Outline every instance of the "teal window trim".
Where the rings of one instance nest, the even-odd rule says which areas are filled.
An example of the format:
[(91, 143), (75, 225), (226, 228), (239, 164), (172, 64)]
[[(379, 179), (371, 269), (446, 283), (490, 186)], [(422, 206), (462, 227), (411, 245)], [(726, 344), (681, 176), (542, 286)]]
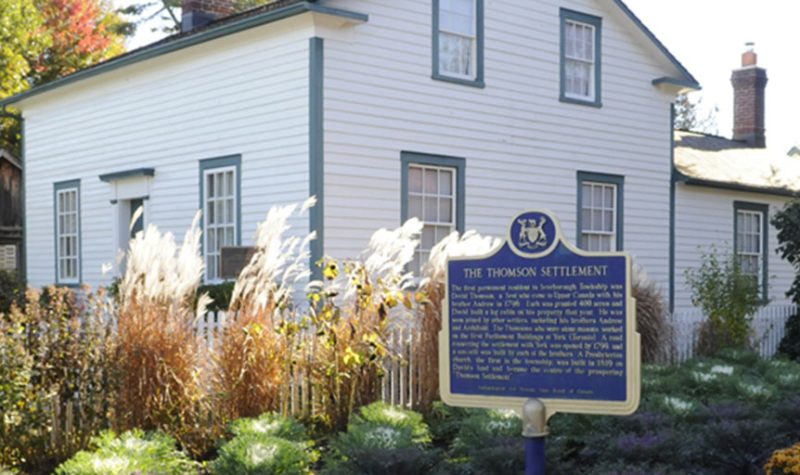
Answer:
[[(560, 8), (560, 102), (576, 104), (600, 108), (602, 105), (601, 95), (602, 87), (601, 81), (602, 75), (602, 18), (562, 8)], [(594, 27), (594, 98), (591, 100), (572, 97), (566, 95), (566, 25), (567, 21), (581, 23), (590, 25)]]
[[(81, 184), (79, 179), (58, 182), (53, 184), (53, 213), (54, 257), (55, 284), (70, 287), (79, 287), (82, 281), (82, 242), (81, 219)], [(77, 232), (77, 280), (63, 280), (60, 278), (59, 265), (59, 239), (58, 216), (58, 193), (67, 190), (76, 190)]]
[[(236, 246), (241, 246), (241, 155), (225, 156), (199, 160), (199, 209), (205, 213), (205, 173), (216, 169), (233, 167), (235, 170), (235, 181), (236, 191), (235, 195), (236, 203), (234, 210), (236, 214), (235, 225), (235, 233), (234, 240)], [(205, 258), (207, 239), (204, 231), (201, 248), (201, 255)], [(200, 221), (201, 230), (204, 230), (205, 224), (205, 215)]]
[(314, 37), (309, 40), (309, 149), (309, 194), (316, 197), (316, 205), (309, 210), (309, 230), (316, 233), (316, 238), (309, 244), (311, 277), (315, 280), (323, 280), (322, 269), (317, 263), (323, 259), (325, 238), (324, 219), (325, 194), (324, 185), (324, 58), (324, 38)]
[(423, 165), (453, 168), (456, 172), (456, 185), (455, 189), (456, 193), (456, 229), (462, 234), (465, 230), (465, 174), (466, 162), (465, 158), (410, 152), (403, 151), (401, 155), (401, 223), (404, 223), (409, 218), (408, 211), (408, 174), (410, 165)]
[(100, 175), (98, 177), (101, 181), (109, 183), (114, 181), (131, 178), (146, 177), (153, 177), (155, 173), (154, 168), (139, 168), (111, 173)]
[(752, 211), (761, 213), (761, 226), (762, 232), (761, 241), (761, 251), (762, 265), (761, 280), (760, 284), (761, 288), (761, 300), (764, 302), (768, 301), (768, 269), (769, 255), (768, 251), (769, 219), (769, 205), (758, 203), (739, 201), (734, 201), (733, 241), (734, 245), (733, 248), (735, 256), (738, 252), (738, 215), (739, 211)]
[(576, 220), (576, 245), (580, 246), (583, 228), (582, 223), (582, 210), (583, 200), (582, 185), (586, 182), (609, 184), (615, 185), (617, 197), (616, 202), (616, 250), (621, 252), (624, 248), (624, 176), (609, 174), (581, 171), (577, 171), (577, 197)]
[(476, 46), (475, 69), (476, 73), (475, 78), (471, 80), (447, 75), (439, 71), (439, 28), (440, 0), (433, 0), (432, 27), (432, 79), (467, 86), (481, 88), (485, 88), (484, 73), (484, 0), (475, 0), (476, 10)]

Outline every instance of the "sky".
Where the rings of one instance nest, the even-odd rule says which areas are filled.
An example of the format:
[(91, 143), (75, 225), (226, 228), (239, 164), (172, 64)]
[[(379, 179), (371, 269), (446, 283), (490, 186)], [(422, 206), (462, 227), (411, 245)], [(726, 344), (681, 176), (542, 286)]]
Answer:
[[(796, 32), (800, 9), (800, 0), (624, 0), (628, 6), (695, 77), (703, 87), (702, 91), (692, 95), (693, 100), (701, 99), (705, 110), (718, 109), (716, 116), (719, 134), (727, 137), (731, 135), (733, 116), (733, 95), (730, 79), (731, 71), (740, 66), (746, 42), (754, 42), (759, 65), (767, 70), (769, 80), (766, 91), (766, 133), (768, 147), (787, 151), (795, 144), (800, 144), (800, 86), (800, 36)], [(160, 25), (156, 18), (148, 24), (141, 26), (136, 36), (128, 41), (129, 50), (141, 46), (164, 36), (149, 30)], [(113, 0), (117, 6), (127, 5), (137, 0)]]

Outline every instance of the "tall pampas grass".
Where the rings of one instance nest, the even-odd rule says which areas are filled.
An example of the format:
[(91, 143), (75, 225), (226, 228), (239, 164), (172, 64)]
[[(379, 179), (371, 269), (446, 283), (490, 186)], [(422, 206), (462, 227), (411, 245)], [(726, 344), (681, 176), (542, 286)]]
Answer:
[(297, 335), (295, 328), (297, 320), (292, 296), (299, 284), (308, 278), (309, 243), (315, 237), (314, 232), (304, 237), (288, 236), (290, 217), (304, 214), (316, 202), (311, 198), (300, 206), (294, 205), (271, 208), (263, 223), (258, 226), (255, 242), (255, 253), (236, 281), (229, 310), (234, 317), (228, 320), (221, 346), (215, 356), (216, 366), (215, 388), (220, 397), (218, 414), (229, 420), (241, 417), (255, 417), (265, 412), (281, 410), (280, 395), (291, 372), (293, 342)]
[(179, 248), (171, 233), (162, 234), (153, 224), (130, 241), (125, 273), (119, 286), (117, 346), (120, 382), (115, 404), (115, 424), (120, 431), (136, 428), (147, 430), (161, 429), (175, 436), (184, 447), (194, 454), (202, 454), (212, 443), (214, 427), (209, 420), (210, 408), (207, 393), (207, 349), (194, 335), (195, 318), (204, 313), (208, 297), (196, 298), (196, 292), (202, 278), (204, 266), (200, 252), (199, 212)]
[(439, 400), (439, 350), (438, 339), (441, 328), (445, 293), (447, 262), (451, 257), (476, 256), (488, 253), (501, 243), (500, 239), (481, 235), (474, 231), (468, 231), (461, 235), (457, 232), (453, 232), (432, 248), (428, 262), (422, 267), (422, 278), (419, 289), (425, 297), (424, 304), (418, 307), (416, 324), (420, 337), (414, 350), (417, 364), (419, 389), (418, 397), (414, 401), (415, 409), (422, 412), (428, 412), (435, 401)]
[(636, 315), (637, 329), (641, 338), (641, 359), (643, 363), (659, 363), (666, 362), (671, 356), (674, 339), (673, 330), (668, 319), (668, 309), (661, 292), (657, 285), (649, 278), (644, 268), (634, 264), (632, 276), (632, 294), (636, 301)]
[(383, 363), (396, 351), (388, 343), (389, 328), (395, 325), (408, 325), (412, 320), (412, 303), (407, 291), (413, 283), (413, 275), (406, 270), (414, 255), (423, 224), (414, 218), (395, 230), (382, 229), (373, 234), (368, 246), (359, 259), (342, 262), (326, 258), (323, 268), (324, 281), (315, 283), (311, 296), (313, 304), (309, 310), (308, 323), (310, 333), (316, 335), (316, 339), (304, 342), (312, 348), (302, 348), (302, 352), (309, 355), (304, 368), (310, 379), (315, 397), (319, 402), (318, 412), (322, 424), (330, 428), (344, 429), (350, 416), (355, 409), (379, 399)]

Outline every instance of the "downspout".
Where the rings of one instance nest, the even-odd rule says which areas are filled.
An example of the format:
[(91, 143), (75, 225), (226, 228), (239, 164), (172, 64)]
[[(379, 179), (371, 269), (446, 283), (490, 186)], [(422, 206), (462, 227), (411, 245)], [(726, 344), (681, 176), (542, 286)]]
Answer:
[(674, 314), (675, 304), (675, 271), (676, 225), (676, 175), (674, 161), (674, 152), (675, 144), (674, 139), (675, 107), (673, 103), (670, 106), (670, 123), (669, 127), (670, 139), (670, 189), (669, 242), (669, 310), (670, 314)]
[(5, 105), (0, 112), (0, 118), (10, 118), (18, 121), (20, 125), (20, 132), (21, 138), (19, 159), (22, 164), (22, 168), (20, 172), (20, 195), (22, 226), (22, 240), (20, 248), (20, 264), (18, 274), (22, 282), (26, 282), (27, 264), (26, 239), (27, 241), (26, 224), (26, 215), (25, 210), (26, 202), (25, 171), (26, 167), (25, 154), (26, 147), (25, 146), (25, 120), (22, 115), (7, 111)]

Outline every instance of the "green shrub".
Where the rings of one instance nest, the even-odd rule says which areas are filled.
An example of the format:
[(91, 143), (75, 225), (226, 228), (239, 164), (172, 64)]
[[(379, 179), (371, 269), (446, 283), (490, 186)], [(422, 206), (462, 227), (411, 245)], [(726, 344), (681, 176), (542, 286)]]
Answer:
[(346, 433), (340, 433), (333, 437), (330, 445), (331, 453), (326, 461), (323, 473), (334, 475), (410, 475), (429, 472), (439, 461), (438, 452), (429, 448), (430, 433), (420, 414), (410, 411), (401, 409), (379, 402), (363, 407), (360, 412), (352, 417)]
[(235, 281), (230, 281), (217, 284), (203, 285), (197, 288), (197, 294), (198, 298), (206, 293), (212, 302), (207, 305), (207, 310), (212, 312), (223, 311), (227, 311), (229, 306), (235, 285)]
[[(102, 292), (84, 296), (83, 304), (79, 304), (69, 289), (49, 288), (43, 296), (31, 289), (27, 292), (25, 306), (14, 308), (0, 320), (0, 402), (0, 463), (22, 471), (44, 473), (89, 444), (91, 436), (108, 425), (115, 378), (113, 367), (113, 345), (110, 341), (110, 328), (105, 318), (107, 301)], [(75, 414), (70, 422), (65, 415)]]
[(110, 430), (93, 439), (96, 450), (79, 452), (69, 460), (60, 465), (56, 471), (57, 475), (120, 475), (139, 474), (182, 475), (197, 472), (198, 466), (183, 453), (175, 450), (176, 442), (169, 436), (158, 432), (145, 435), (141, 430), (134, 430), (117, 436)]
[(701, 330), (698, 341), (697, 355), (713, 355), (726, 348), (734, 348), (741, 349), (749, 347), (751, 334), (750, 322), (755, 311), (765, 303), (761, 299), (757, 280), (744, 273), (738, 260), (733, 254), (720, 255), (714, 247), (703, 255), (700, 266), (695, 269), (686, 269), (686, 280), (692, 291), (692, 303), (700, 307), (707, 319)]

